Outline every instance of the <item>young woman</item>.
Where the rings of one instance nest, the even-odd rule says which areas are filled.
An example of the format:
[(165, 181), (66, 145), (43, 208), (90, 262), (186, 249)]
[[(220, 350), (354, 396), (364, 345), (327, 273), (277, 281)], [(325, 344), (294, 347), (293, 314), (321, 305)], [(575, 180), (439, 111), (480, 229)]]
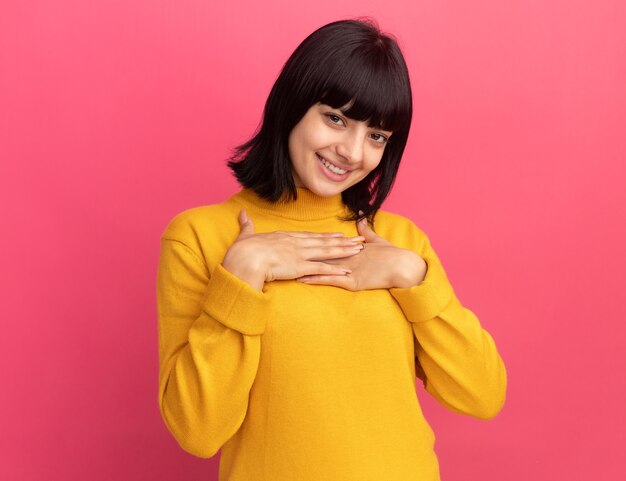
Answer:
[(183, 449), (199, 457), (211, 457), (221, 449), (220, 481), (380, 481), (439, 480), (433, 434), (420, 409), (415, 387), (417, 376), (431, 395), (450, 410), (486, 420), (498, 414), (505, 400), (506, 371), (493, 340), (470, 310), (460, 303), (426, 234), (408, 219), (379, 209), (394, 181), (409, 132), (412, 113), (411, 89), (406, 65), (397, 43), (371, 21), (348, 20), (331, 23), (313, 32), (295, 50), (283, 68), (266, 102), (262, 125), (254, 137), (236, 149), (229, 165), (243, 188), (222, 203), (189, 209), (175, 216), (162, 234), (158, 278), (159, 350), (159, 404), (165, 424)]

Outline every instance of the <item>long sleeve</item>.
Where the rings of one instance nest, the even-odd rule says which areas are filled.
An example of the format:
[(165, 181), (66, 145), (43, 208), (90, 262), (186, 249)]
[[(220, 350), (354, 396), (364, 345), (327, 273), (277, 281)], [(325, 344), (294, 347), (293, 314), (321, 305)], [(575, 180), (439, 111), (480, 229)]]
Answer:
[(159, 378), (158, 397), (161, 414), (167, 427), (183, 449), (197, 456), (206, 458), (213, 456), (228, 439), (239, 429), (246, 415), (250, 390), (255, 378), (259, 364), (261, 335), (264, 331), (267, 318), (267, 298), (218, 264), (210, 273), (202, 258), (183, 242), (162, 237), (157, 277), (157, 292), (159, 351)]
[(428, 238), (424, 236), (424, 242), (419, 253), (427, 263), (427, 273), (421, 284), (408, 288), (394, 288), (389, 291), (399, 304), (407, 319), (411, 322), (416, 341), (417, 368), (423, 368), (422, 378), (426, 390), (442, 404), (452, 411), (483, 419), (490, 419), (498, 414), (505, 402), (507, 378), (503, 361), (490, 334), (482, 328), (478, 319), (473, 312), (461, 305)]

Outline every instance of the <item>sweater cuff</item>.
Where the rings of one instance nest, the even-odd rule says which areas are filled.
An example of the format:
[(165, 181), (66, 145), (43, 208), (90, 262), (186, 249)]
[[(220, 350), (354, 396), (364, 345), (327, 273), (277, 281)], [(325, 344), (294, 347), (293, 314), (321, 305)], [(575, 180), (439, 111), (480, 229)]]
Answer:
[(269, 300), (265, 294), (256, 290), (246, 282), (240, 279), (222, 266), (221, 264), (217, 264), (210, 277), (207, 293), (203, 302), (204, 311), (223, 325), (247, 335), (258, 335), (263, 334), (266, 325)]
[(428, 266), (425, 277), (420, 284), (409, 288), (392, 288), (388, 290), (400, 306), (406, 317), (409, 322), (417, 323), (430, 320), (438, 316), (446, 307), (454, 294), (452, 287), (448, 280), (444, 270), (440, 262), (436, 259), (430, 258), (425, 259)]

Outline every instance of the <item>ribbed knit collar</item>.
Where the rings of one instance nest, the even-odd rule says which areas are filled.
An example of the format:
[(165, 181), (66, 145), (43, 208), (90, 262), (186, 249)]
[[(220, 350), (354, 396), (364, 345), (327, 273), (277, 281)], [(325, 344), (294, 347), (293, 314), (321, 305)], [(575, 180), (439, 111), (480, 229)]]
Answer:
[(345, 215), (347, 212), (347, 207), (343, 204), (341, 193), (327, 197), (318, 196), (318, 195), (305, 188), (297, 187), (297, 200), (288, 200), (284, 197), (275, 203), (269, 201), (260, 197), (251, 189), (243, 189), (231, 198), (245, 205), (249, 205), (255, 208), (276, 216), (288, 218), (296, 220), (317, 220), (335, 217), (339, 215)]

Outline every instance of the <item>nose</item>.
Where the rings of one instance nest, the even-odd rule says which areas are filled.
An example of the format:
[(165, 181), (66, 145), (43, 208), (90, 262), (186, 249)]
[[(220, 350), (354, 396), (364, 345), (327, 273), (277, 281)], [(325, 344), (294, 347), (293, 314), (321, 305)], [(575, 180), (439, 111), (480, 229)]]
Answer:
[(351, 129), (350, 131), (346, 131), (340, 142), (339, 141), (336, 148), (337, 154), (345, 159), (346, 163), (355, 164), (362, 161), (365, 139), (366, 141), (366, 134), (365, 129)]

